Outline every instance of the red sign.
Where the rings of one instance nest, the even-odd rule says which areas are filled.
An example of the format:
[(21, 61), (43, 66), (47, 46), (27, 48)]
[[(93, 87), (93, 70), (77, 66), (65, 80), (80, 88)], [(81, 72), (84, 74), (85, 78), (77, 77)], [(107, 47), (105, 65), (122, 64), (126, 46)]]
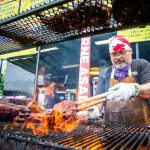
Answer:
[(80, 100), (88, 98), (90, 94), (90, 85), (89, 87), (90, 79), (90, 63), (91, 47), (91, 37), (85, 37), (87, 38), (82, 38), (81, 41), (80, 59), (80, 64), (79, 79), (78, 96), (78, 100)]

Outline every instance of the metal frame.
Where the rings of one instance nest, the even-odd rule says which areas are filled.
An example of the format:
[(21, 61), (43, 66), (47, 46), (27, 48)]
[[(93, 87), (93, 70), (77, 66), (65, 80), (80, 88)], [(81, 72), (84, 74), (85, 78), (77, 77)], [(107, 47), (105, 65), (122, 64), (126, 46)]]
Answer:
[[(130, 3), (125, 3), (123, 7), (119, 2), (119, 6), (111, 0), (103, 0), (105, 1), (97, 0), (79, 0), (81, 1), (73, 0), (55, 0), (44, 5), (18, 15), (7, 19), (0, 22), (0, 54), (2, 54), (20, 50), (28, 48), (42, 46), (62, 41), (71, 40), (76, 38), (80, 38), (85, 36), (92, 35), (109, 32), (141, 25), (150, 23), (150, 15), (149, 10), (150, 4), (147, 4), (145, 0), (142, 1), (142, 6), (137, 9), (137, 7), (134, 8)], [(130, 20), (127, 18), (128, 14), (135, 13), (135, 10), (142, 13), (137, 16), (131, 15)], [(143, 5), (146, 5), (147, 7), (143, 9)], [(119, 7), (123, 8), (120, 11)], [(144, 17), (144, 12), (146, 14)]]

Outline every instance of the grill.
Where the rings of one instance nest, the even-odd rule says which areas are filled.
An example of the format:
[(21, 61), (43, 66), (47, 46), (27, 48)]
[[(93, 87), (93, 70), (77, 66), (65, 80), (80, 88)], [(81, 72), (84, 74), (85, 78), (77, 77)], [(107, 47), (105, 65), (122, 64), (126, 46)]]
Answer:
[(23, 10), (26, 12), (21, 12), (21, 5), (20, 5), (16, 16), (10, 16), (10, 18), (3, 18), (0, 22), (0, 54), (6, 53), (37, 46), (44, 46), (48, 44), (69, 40), (86, 36), (104, 33), (118, 30), (128, 28), (149, 24), (150, 22), (150, 5), (149, 0), (140, 0), (136, 1), (127, 0), (123, 1), (119, 0), (42, 0), (44, 1), (39, 1), (38, 5), (31, 6), (30, 10)]
[(20, 125), (16, 127), (14, 125), (10, 124), (7, 125), (7, 129), (3, 129), (3, 127), (7, 124), (5, 123), (0, 123), (0, 149), (2, 150), (6, 149), (13, 150), (21, 150), (19, 149), (26, 150), (33, 150), (31, 149), (38, 150), (36, 149), (49, 150), (47, 149), (54, 150), (74, 149), (83, 150), (81, 149), (88, 150), (94, 150), (99, 149), (110, 150), (119, 150), (117, 149), (126, 150), (150, 150), (150, 130), (146, 124), (125, 123), (119, 122), (107, 122), (104, 126), (102, 123), (98, 122), (94, 123), (93, 122), (89, 122), (87, 123), (80, 123), (80, 124), (76, 129), (71, 132), (68, 133), (64, 132), (55, 132), (53, 129), (49, 130), (49, 134), (41, 136), (33, 135), (31, 130), (26, 129), (22, 129), (19, 127)]

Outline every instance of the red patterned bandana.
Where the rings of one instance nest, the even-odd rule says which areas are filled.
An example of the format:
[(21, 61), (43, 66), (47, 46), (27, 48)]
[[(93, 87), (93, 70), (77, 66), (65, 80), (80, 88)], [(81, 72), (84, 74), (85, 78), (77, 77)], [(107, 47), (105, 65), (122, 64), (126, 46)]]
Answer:
[(132, 52), (132, 49), (129, 42), (127, 38), (122, 36), (113, 36), (110, 40), (109, 47), (109, 51), (110, 53), (119, 51), (124, 50), (131, 50)]

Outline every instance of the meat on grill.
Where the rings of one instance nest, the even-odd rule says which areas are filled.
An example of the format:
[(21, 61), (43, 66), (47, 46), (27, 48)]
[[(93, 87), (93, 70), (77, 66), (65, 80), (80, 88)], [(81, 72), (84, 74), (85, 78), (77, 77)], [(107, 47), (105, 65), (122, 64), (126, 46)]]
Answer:
[(63, 101), (54, 105), (53, 112), (54, 115), (57, 115), (54, 113), (59, 113), (64, 116), (62, 117), (65, 118), (72, 117), (72, 118), (76, 117), (76, 106), (74, 102), (68, 100), (64, 100), (66, 101)]
[(53, 123), (57, 121), (58, 122), (62, 122), (68, 120), (75, 120), (76, 116), (76, 107), (75, 103), (67, 100), (56, 104), (53, 109), (54, 110), (44, 110), (40, 109), (39, 105), (35, 102), (34, 101), (29, 104), (28, 107), (30, 109), (31, 113), (29, 117), (27, 119), (26, 117), (26, 122), (39, 123), (41, 122), (42, 118), (47, 118), (48, 121), (50, 125), (54, 125)]
[(40, 107), (37, 102), (33, 101), (32, 101), (28, 104), (27, 108), (28, 107), (32, 113), (42, 113), (43, 111)]
[[(78, 117), (76, 113), (76, 107), (75, 103), (68, 100), (67, 100), (56, 104), (53, 109), (54, 123), (54, 128), (57, 130), (62, 130), (66, 131), (67, 129), (69, 132), (70, 128), (71, 130), (75, 128), (76, 124), (78, 121)], [(68, 125), (70, 126), (67, 126)]]
[(19, 113), (25, 114), (30, 112), (30, 111), (26, 106), (16, 105), (11, 103), (7, 103), (3, 102), (5, 103), (0, 103), (0, 121), (13, 121), (14, 118), (19, 115)]

